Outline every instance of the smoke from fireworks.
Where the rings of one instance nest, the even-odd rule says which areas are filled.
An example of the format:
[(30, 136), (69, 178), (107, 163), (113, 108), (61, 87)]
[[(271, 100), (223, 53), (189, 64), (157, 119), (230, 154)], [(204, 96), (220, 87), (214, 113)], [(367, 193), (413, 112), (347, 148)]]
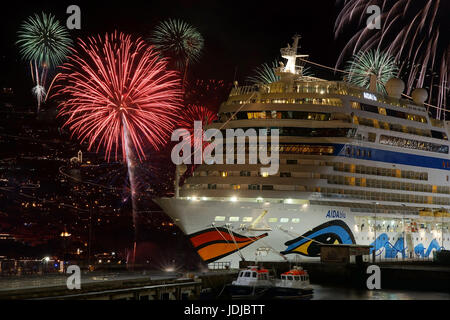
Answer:
[(347, 65), (346, 70), (349, 74), (345, 76), (348, 82), (364, 88), (369, 88), (370, 84), (370, 76), (374, 74), (377, 78), (377, 91), (387, 93), (384, 86), (388, 80), (397, 75), (398, 72), (398, 68), (393, 57), (377, 50), (369, 50), (367, 51), (361, 51), (354, 55)]
[(149, 144), (156, 148), (165, 141), (169, 131), (173, 128), (173, 118), (179, 108), (181, 97), (180, 81), (176, 72), (167, 70), (167, 63), (165, 59), (161, 59), (156, 51), (140, 39), (133, 41), (130, 36), (115, 32), (104, 37), (90, 37), (86, 42), (79, 39), (79, 47), (62, 67), (63, 72), (57, 82), (58, 94), (67, 96), (60, 106), (59, 116), (67, 116), (66, 126), (83, 141), (87, 141), (91, 150), (95, 144), (97, 153), (103, 147), (106, 152), (105, 158), (109, 160), (113, 151), (116, 157), (121, 147), (124, 160), (128, 151), (134, 151), (140, 160), (145, 158), (144, 148)]
[(46, 96), (46, 91), (44, 87), (38, 84), (34, 87), (33, 86), (32, 93), (35, 95), (38, 102), (38, 105), (40, 105), (42, 101), (43, 101)]
[[(408, 95), (414, 87), (429, 87), (429, 103), (433, 98), (439, 107), (445, 106), (449, 87), (447, 83), (450, 71), (449, 64), (450, 48), (446, 34), (450, 28), (448, 16), (450, 2), (446, 1), (424, 0), (344, 0), (342, 9), (336, 20), (335, 29), (336, 36), (343, 32), (346, 25), (357, 23), (360, 27), (359, 31), (349, 40), (338, 60), (338, 66), (349, 50), (353, 49), (353, 53), (370, 48), (376, 48), (394, 56), (397, 61), (403, 61), (400, 69), (408, 74), (407, 85)], [(369, 16), (366, 12), (369, 5), (378, 5), (381, 9), (381, 30), (367, 28), (365, 23)]]
[(18, 40), (16, 43), (19, 47), (22, 58), (30, 63), (32, 77), (35, 85), (33, 89), (33, 93), (36, 97), (38, 104), (38, 112), (41, 103), (45, 97), (46, 93), (45, 87), (48, 69), (56, 66), (63, 62), (63, 61), (70, 51), (69, 47), (72, 43), (67, 30), (54, 16), (50, 14), (42, 13), (40, 17), (37, 13), (34, 17), (30, 17), (22, 24), (18, 34)]
[(176, 69), (181, 71), (184, 70), (184, 76), (186, 79), (186, 76), (188, 65), (198, 61), (200, 57), (204, 44), (204, 40), (201, 34), (191, 25), (181, 20), (173, 19), (169, 19), (159, 23), (151, 34), (150, 41), (157, 49), (161, 51), (164, 56), (170, 58), (171, 63), (173, 63)]

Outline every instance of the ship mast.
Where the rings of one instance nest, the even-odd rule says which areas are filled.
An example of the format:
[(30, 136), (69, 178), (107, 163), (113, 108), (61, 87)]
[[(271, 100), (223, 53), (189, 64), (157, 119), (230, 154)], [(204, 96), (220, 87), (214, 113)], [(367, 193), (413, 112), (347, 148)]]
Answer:
[(296, 78), (302, 77), (303, 67), (296, 65), (297, 58), (306, 58), (310, 56), (308, 55), (297, 54), (299, 46), (299, 39), (302, 38), (298, 35), (293, 35), (293, 43), (292, 47), (288, 44), (287, 48), (282, 48), (280, 51), (283, 58), (288, 60), (285, 66), (280, 62), (280, 67), (275, 70), (276, 74), (280, 77), (282, 82), (288, 82), (292, 81)]

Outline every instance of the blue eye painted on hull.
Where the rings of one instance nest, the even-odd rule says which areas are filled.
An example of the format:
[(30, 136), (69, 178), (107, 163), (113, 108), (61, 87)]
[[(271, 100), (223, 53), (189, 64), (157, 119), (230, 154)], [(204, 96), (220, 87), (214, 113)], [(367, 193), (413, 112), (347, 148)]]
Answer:
[(343, 244), (355, 244), (355, 239), (350, 229), (344, 221), (340, 220), (334, 220), (325, 223), (302, 235), (302, 236), (290, 241), (286, 242), (287, 249), (280, 253), (285, 254), (298, 254), (311, 257), (318, 257), (320, 254), (320, 244), (332, 244), (336, 243)]

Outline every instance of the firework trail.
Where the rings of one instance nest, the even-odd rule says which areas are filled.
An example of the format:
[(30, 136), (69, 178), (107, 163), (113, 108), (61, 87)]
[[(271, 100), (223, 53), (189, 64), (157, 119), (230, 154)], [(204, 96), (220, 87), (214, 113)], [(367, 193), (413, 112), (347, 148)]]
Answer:
[[(448, 82), (450, 71), (449, 63), (450, 51), (447, 33), (450, 28), (448, 14), (450, 7), (450, 2), (441, 0), (344, 0), (336, 2), (342, 3), (342, 9), (337, 18), (335, 25), (335, 33), (336, 37), (344, 31), (346, 25), (358, 23), (359, 29), (346, 45), (339, 58), (336, 66), (342, 63), (344, 56), (353, 48), (353, 53), (371, 48), (382, 50), (389, 54), (393, 55), (396, 60), (402, 62), (399, 70), (408, 74), (407, 85), (407, 94), (411, 93), (412, 87), (429, 87), (429, 103), (434, 100), (439, 108), (445, 108), (446, 100), (449, 90)], [(366, 28), (367, 8), (371, 5), (378, 5), (381, 9), (381, 30)], [(436, 117), (440, 118), (442, 110), (438, 110)]]
[(39, 112), (40, 106), (46, 95), (45, 85), (47, 78), (48, 70), (61, 64), (70, 51), (69, 47), (72, 43), (67, 29), (56, 20), (54, 16), (50, 14), (42, 13), (41, 16), (37, 14), (28, 18), (27, 20), (23, 22), (18, 33), (18, 40), (16, 43), (19, 47), (22, 58), (30, 63), (32, 78), (35, 85), (32, 92), (36, 97), (38, 103), (37, 110)]
[(361, 51), (354, 55), (346, 67), (347, 74), (345, 77), (348, 82), (361, 87), (369, 88), (370, 84), (370, 75), (375, 75), (377, 79), (377, 91), (387, 94), (384, 86), (388, 80), (395, 76), (397, 76), (398, 70), (395, 60), (392, 56), (381, 52), (377, 50), (369, 50), (367, 51)]
[(95, 147), (96, 152), (105, 149), (105, 159), (109, 161), (113, 152), (116, 160), (120, 151), (128, 168), (133, 208), (133, 222), (136, 231), (136, 170), (140, 161), (146, 159), (145, 148), (151, 146), (157, 149), (164, 143), (173, 127), (174, 120), (180, 107), (182, 93), (180, 80), (177, 72), (167, 70), (167, 60), (159, 58), (159, 53), (141, 39), (132, 40), (131, 36), (115, 32), (102, 37), (90, 37), (86, 41), (78, 40), (79, 48), (73, 49), (73, 53), (61, 68), (62, 72), (55, 84), (56, 95), (64, 97), (58, 115), (67, 119), (64, 125), (83, 142), (87, 140), (89, 151)]
[(199, 60), (204, 44), (204, 39), (197, 29), (184, 21), (175, 19), (169, 19), (159, 23), (153, 31), (149, 40), (157, 49), (161, 51), (163, 55), (169, 58), (177, 70), (184, 70), (184, 77), (183, 84), (186, 80), (187, 68), (190, 63), (194, 63)]

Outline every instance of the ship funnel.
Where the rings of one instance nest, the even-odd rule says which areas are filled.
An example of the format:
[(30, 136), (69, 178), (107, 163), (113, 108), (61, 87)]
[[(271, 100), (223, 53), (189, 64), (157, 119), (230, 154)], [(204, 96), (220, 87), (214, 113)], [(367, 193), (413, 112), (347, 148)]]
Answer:
[(415, 103), (419, 105), (423, 105), (428, 97), (428, 93), (426, 89), (422, 88), (417, 88), (413, 90), (412, 94), (412, 98)]
[(405, 84), (404, 83), (401, 79), (396, 78), (392, 78), (386, 82), (385, 87), (387, 92), (389, 96), (395, 98), (400, 99), (403, 92), (405, 88)]

